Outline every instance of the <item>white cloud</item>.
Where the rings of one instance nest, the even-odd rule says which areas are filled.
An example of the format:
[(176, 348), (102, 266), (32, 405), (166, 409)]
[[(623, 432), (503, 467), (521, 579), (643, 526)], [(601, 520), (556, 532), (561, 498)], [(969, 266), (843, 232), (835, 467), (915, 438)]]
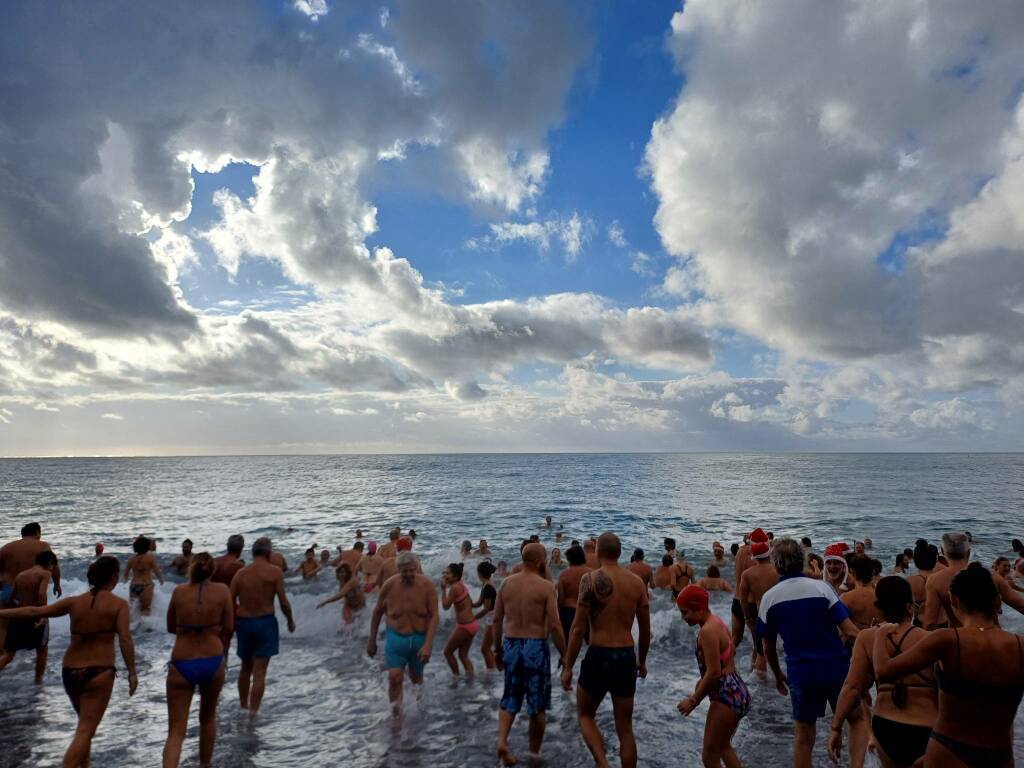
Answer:
[(123, 421), (125, 416), (115, 413), (109, 412), (107, 413), (103, 413), (101, 416), (102, 419), (118, 421)]
[(571, 264), (581, 254), (585, 245), (592, 237), (594, 224), (591, 219), (575, 211), (567, 218), (552, 216), (543, 221), (527, 221), (523, 222), (507, 221), (490, 224), (491, 235), (484, 238), (473, 239), (466, 244), (472, 249), (489, 246), (498, 247), (516, 241), (530, 242), (542, 252), (548, 251), (555, 240), (561, 243), (566, 262)]
[(611, 223), (607, 228), (607, 235), (610, 242), (620, 248), (627, 248), (629, 244), (625, 236), (624, 231), (617, 220)]

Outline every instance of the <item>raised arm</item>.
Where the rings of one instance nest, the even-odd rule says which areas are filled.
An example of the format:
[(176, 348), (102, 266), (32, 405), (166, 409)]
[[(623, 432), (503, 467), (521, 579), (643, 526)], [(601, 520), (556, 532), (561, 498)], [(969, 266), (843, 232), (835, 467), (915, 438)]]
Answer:
[(117, 631), (121, 654), (129, 673), (129, 694), (133, 695), (136, 690), (138, 682), (135, 659), (134, 645), (130, 629), (130, 610), (127, 602), (122, 601), (117, 614)]
[(291, 604), (287, 597), (285, 590), (284, 575), (283, 571), (277, 575), (275, 582), (276, 595), (282, 611), (287, 621), (288, 631), (293, 634), (296, 626), (292, 614)]

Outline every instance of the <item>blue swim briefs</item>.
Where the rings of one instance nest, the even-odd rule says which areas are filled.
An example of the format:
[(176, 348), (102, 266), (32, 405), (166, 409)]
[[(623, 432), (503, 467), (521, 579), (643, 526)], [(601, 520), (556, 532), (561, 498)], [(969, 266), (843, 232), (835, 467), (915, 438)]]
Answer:
[(264, 616), (248, 618), (238, 617), (235, 621), (235, 633), (237, 640), (237, 657), (243, 660), (248, 660), (254, 658), (269, 658), (279, 653), (279, 631), (277, 619), (275, 614), (269, 614)]
[(399, 634), (389, 627), (386, 631), (385, 654), (388, 669), (404, 669), (408, 667), (411, 673), (417, 676), (422, 676), (425, 666), (423, 662), (418, 655), (426, 640), (426, 633)]

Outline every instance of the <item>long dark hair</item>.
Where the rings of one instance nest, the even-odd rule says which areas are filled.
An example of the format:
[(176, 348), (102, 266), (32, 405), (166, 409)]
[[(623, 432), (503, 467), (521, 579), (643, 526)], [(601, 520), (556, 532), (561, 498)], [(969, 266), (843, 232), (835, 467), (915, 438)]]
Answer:
[(95, 596), (99, 590), (109, 585), (111, 581), (118, 578), (120, 571), (120, 564), (117, 558), (109, 555), (105, 555), (100, 557), (89, 566), (87, 573), (87, 580), (90, 586), (90, 592)]

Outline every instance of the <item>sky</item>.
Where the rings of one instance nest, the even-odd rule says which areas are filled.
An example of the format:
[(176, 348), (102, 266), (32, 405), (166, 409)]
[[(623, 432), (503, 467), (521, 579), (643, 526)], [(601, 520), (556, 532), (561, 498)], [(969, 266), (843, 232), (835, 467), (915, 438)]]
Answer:
[(0, 456), (474, 451), (991, 451), (1024, 449), (1024, 8), (1020, 2), (747, 0), (341, 2), (330, 0), (45, 4), (14, 0), (0, 9)]

